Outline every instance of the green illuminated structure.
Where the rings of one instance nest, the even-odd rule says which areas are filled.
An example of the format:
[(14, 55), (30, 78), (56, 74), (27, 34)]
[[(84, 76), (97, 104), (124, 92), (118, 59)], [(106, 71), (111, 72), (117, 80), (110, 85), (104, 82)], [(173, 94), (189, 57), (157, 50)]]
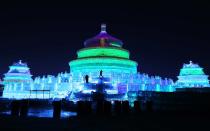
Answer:
[[(137, 62), (130, 60), (129, 57), (130, 54), (128, 50), (123, 49), (122, 46), (123, 45), (122, 41), (111, 36), (106, 32), (106, 25), (102, 24), (100, 33), (94, 37), (89, 39), (84, 42), (85, 48), (81, 49), (77, 52), (77, 59), (69, 62), (71, 75), (72, 75), (72, 85), (74, 94), (80, 98), (84, 95), (87, 95), (94, 91), (94, 85), (98, 83), (99, 72), (102, 71), (104, 79), (110, 79), (104, 82), (109, 85), (110, 88), (106, 89), (106, 93), (117, 97), (121, 96), (122, 100), (126, 96), (127, 90), (127, 86), (131, 79), (126, 79), (132, 75), (137, 74)], [(89, 81), (91, 85), (84, 82), (84, 80), (87, 75), (89, 76)]]
[(103, 47), (96, 47), (94, 48), (86, 48), (79, 50), (77, 54), (78, 54), (78, 58), (82, 58), (91, 57), (97, 56), (104, 57), (104, 56), (109, 57), (116, 57), (120, 58), (129, 59), (129, 52), (126, 50), (121, 48), (111, 47), (101, 48)]
[[(136, 67), (137, 67), (137, 63), (128, 59), (129, 58), (122, 58), (128, 56), (128, 54), (124, 56), (120, 57), (120, 54), (118, 54), (120, 49), (115, 48), (117, 49), (112, 48), (112, 54), (110, 54), (107, 52), (102, 53), (104, 52), (102, 51), (107, 51), (105, 50), (110, 48), (108, 47), (96, 47), (96, 48), (93, 49), (96, 50), (96, 52), (91, 52), (88, 50), (94, 50), (92, 49), (94, 48), (88, 49), (87, 47), (86, 51), (91, 53), (93, 54), (88, 54), (86, 57), (83, 53), (83, 57), (80, 53), (80, 50), (78, 53), (78, 59), (76, 60), (71, 61), (70, 64), (71, 71), (72, 73), (77, 72), (82, 72), (86, 73), (91, 72), (98, 72), (101, 70), (103, 70), (105, 72), (110, 72), (112, 71), (120, 73), (120, 72), (129, 73), (135, 73), (137, 72)], [(83, 48), (83, 52), (85, 52), (84, 50)], [(116, 51), (116, 55), (115, 53)]]
[(126, 50), (122, 48), (122, 42), (119, 40), (107, 34), (105, 25), (101, 25), (101, 31), (98, 35), (93, 38), (89, 39), (85, 42), (85, 48), (82, 49), (77, 52), (78, 59), (69, 62), (70, 68), (70, 72), (74, 75), (82, 75), (81, 77), (85, 75), (93, 74), (97, 76), (98, 76), (101, 69), (103, 71), (105, 75), (109, 75), (115, 73), (120, 73), (120, 74), (124, 73), (133, 74), (137, 73), (137, 62), (130, 60), (129, 59), (129, 51)]

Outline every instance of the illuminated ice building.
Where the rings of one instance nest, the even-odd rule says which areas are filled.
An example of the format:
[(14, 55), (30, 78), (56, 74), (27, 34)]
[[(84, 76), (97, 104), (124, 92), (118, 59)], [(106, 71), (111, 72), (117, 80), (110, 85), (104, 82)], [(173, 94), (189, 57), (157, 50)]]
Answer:
[[(138, 63), (129, 59), (130, 55), (129, 51), (122, 48), (123, 42), (120, 40), (109, 35), (106, 30), (106, 25), (102, 24), (101, 27), (101, 32), (93, 38), (87, 39), (84, 43), (85, 48), (81, 49), (77, 52), (77, 59), (69, 62), (71, 75), (72, 75), (73, 93), (75, 98), (85, 97), (89, 95), (96, 90), (95, 84), (98, 83), (99, 73), (102, 69), (105, 82), (108, 86), (105, 90), (108, 98), (113, 99), (127, 99), (127, 92), (136, 92), (144, 90), (159, 91), (172, 91), (174, 90), (172, 86), (173, 82), (171, 79), (163, 79), (157, 76), (150, 77), (146, 74), (140, 74), (137, 70)], [(84, 81), (84, 76), (89, 75), (89, 82), (87, 85)]]
[(191, 60), (189, 64), (184, 64), (182, 69), (180, 71), (180, 75), (179, 73), (178, 79), (176, 83), (176, 88), (185, 88), (200, 87), (198, 88), (203, 87), (209, 87), (209, 83), (208, 76), (207, 74), (206, 76), (203, 70), (203, 68), (201, 68), (198, 64), (194, 64)]
[(33, 80), (29, 68), (26, 63), (22, 63), (21, 59), (19, 62), (15, 63), (11, 66), (8, 68), (10, 68), (8, 72), (6, 73), (2, 83), (5, 85), (4, 90), (3, 97), (6, 98), (22, 99), (23, 98), (38, 98), (42, 99), (57, 98), (63, 98), (68, 95), (70, 89), (69, 77), (70, 79), (69, 74), (65, 73), (60, 73), (56, 76), (49, 75), (41, 77), (37, 77)]
[[(105, 24), (102, 24), (100, 33), (94, 37), (86, 40), (84, 43), (84, 48), (77, 51), (77, 59), (73, 60), (69, 62), (70, 72), (60, 73), (56, 76), (49, 75), (40, 77), (36, 77), (32, 79), (29, 69), (26, 63), (18, 62), (13, 64), (5, 75), (3, 81), (5, 88), (3, 97), (8, 98), (37, 98), (41, 99), (58, 98), (66, 98), (69, 100), (85, 100), (89, 99), (91, 95), (99, 89), (98, 85), (102, 84), (104, 86), (103, 91), (106, 95), (106, 99), (111, 100), (123, 100), (128, 99), (133, 96), (137, 96), (139, 92), (145, 91), (164, 92), (171, 92), (175, 91), (175, 87), (179, 87), (188, 86), (202, 86), (208, 84), (208, 79), (206, 75), (205, 76), (202, 69), (197, 65), (191, 63), (188, 65), (184, 65), (184, 66), (180, 73), (179, 79), (175, 85), (172, 79), (164, 78), (164, 79), (158, 76), (150, 76), (146, 74), (138, 72), (137, 69), (138, 64), (136, 61), (130, 60), (130, 52), (123, 48), (123, 42), (117, 38), (113, 37), (107, 33)], [(193, 82), (191, 82), (195, 80), (198, 82), (195, 85)]]
[(19, 62), (15, 63), (11, 66), (9, 67), (9, 71), (5, 74), (4, 74), (5, 76), (3, 80), (3, 84), (5, 85), (3, 96), (4, 94), (4, 97), (14, 98), (21, 97), (25, 97), (24, 94), (28, 94), (28, 89), (29, 91), (33, 83), (32, 76), (28, 67), (26, 63), (22, 63), (21, 59)]

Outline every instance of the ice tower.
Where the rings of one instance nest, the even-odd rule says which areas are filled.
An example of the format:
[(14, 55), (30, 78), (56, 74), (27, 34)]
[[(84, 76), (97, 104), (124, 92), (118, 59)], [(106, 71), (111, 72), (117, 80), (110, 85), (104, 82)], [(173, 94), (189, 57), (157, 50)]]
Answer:
[(122, 41), (115, 38), (109, 35), (106, 31), (106, 25), (102, 23), (101, 28), (101, 32), (97, 35), (94, 37), (89, 39), (84, 42), (85, 48), (82, 49), (77, 52), (77, 60), (74, 60), (69, 63), (70, 67), (70, 72), (74, 74), (75, 75), (79, 75), (79, 74), (83, 75), (91, 73), (95, 75), (99, 73), (102, 69), (105, 75), (109, 75), (112, 73), (137, 73), (137, 62), (130, 60), (129, 59), (129, 51), (126, 50), (122, 48), (123, 43), (122, 42)]
[(19, 62), (15, 63), (11, 66), (10, 65), (9, 70), (5, 75), (3, 82), (4, 84), (19, 83), (28, 83), (32, 81), (32, 77), (31, 79), (32, 76), (30, 72), (30, 70), (27, 65), (26, 63), (22, 63), (21, 59)]
[(27, 65), (26, 63), (22, 63), (21, 59), (19, 62), (15, 63), (11, 66), (9, 67), (9, 71), (5, 74), (4, 74), (5, 76), (3, 80), (3, 83), (5, 86), (4, 92), (4, 96), (9, 97), (15, 97), (17, 98), (19, 94), (21, 98), (22, 97), (25, 93), (30, 94), (28, 93), (31, 87), (31, 85), (33, 81), (31, 77), (32, 77), (31, 72), (30, 74), (30, 69)]
[[(102, 24), (100, 33), (94, 37), (87, 40), (84, 43), (85, 48), (81, 49), (77, 52), (77, 59), (69, 62), (70, 67), (70, 71), (72, 75), (73, 81), (73, 85), (75, 85), (75, 91), (80, 91), (87, 92), (89, 91), (84, 91), (84, 87), (83, 83), (85, 75), (88, 75), (91, 83), (97, 83), (98, 75), (99, 77), (99, 73), (102, 69), (103, 73), (103, 76), (109, 78), (110, 78), (109, 84), (110, 82), (115, 88), (108, 92), (118, 94), (121, 90), (123, 93), (127, 92), (127, 85), (122, 85), (130, 80), (126, 79), (123, 79), (131, 74), (137, 74), (137, 62), (133, 61), (129, 59), (129, 55), (130, 55), (129, 51), (122, 48), (123, 43), (122, 41), (118, 39), (113, 37), (107, 33), (105, 24)], [(123, 89), (119, 90), (119, 86), (120, 84)]]
[(189, 64), (184, 64), (182, 70), (181, 68), (180, 73), (178, 77), (178, 82), (177, 80), (176, 85), (178, 88), (195, 87), (208, 87), (209, 85), (208, 75), (205, 75), (204, 70), (203, 72), (203, 68), (201, 68), (198, 64), (194, 64), (191, 60)]

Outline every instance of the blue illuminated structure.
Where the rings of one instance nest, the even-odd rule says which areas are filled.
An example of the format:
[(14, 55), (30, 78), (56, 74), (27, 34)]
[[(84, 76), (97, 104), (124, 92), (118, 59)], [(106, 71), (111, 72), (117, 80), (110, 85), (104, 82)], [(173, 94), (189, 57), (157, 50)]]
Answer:
[(13, 65), (9, 67), (9, 71), (5, 74), (4, 74), (5, 76), (3, 80), (3, 84), (5, 85), (4, 94), (3, 92), (3, 97), (14, 98), (28, 98), (29, 92), (26, 91), (29, 90), (30, 90), (33, 83), (32, 74), (31, 76), (30, 70), (27, 65), (26, 63), (22, 63), (21, 59), (19, 62), (13, 63)]
[(26, 63), (22, 63), (21, 59), (19, 62), (15, 63), (11, 66), (8, 68), (10, 68), (8, 72), (8, 73), (5, 74), (4, 80), (4, 84), (19, 83), (30, 83), (32, 80), (31, 76), (32, 78), (32, 76), (28, 67)]
[(182, 69), (180, 71), (180, 75), (179, 73), (178, 79), (176, 83), (176, 87), (179, 88), (188, 88), (209, 87), (209, 83), (208, 76), (207, 74), (206, 76), (203, 70), (203, 68), (201, 68), (198, 64), (194, 64), (191, 60), (189, 64), (184, 64)]
[[(84, 48), (79, 50), (77, 53), (77, 59), (73, 60), (69, 62), (70, 72), (60, 73), (56, 76), (49, 75), (40, 77), (41, 76), (36, 77), (33, 79), (27, 64), (20, 61), (12, 65), (7, 73), (6, 73), (2, 83), (4, 84), (5, 88), (3, 97), (8, 98), (21, 99), (28, 98), (35, 99), (33, 98), (43, 99), (66, 98), (75, 101), (83, 99), (88, 100), (92, 93), (97, 91), (97, 86), (100, 82), (99, 75), (100, 71), (103, 71), (103, 77), (104, 91), (108, 100), (127, 100), (129, 97), (136, 98), (139, 92), (145, 91), (164, 92), (174, 92), (176, 88), (189, 87), (203, 87), (209, 86), (208, 76), (204, 74), (203, 69), (196, 64), (190, 63), (183, 66), (178, 77), (178, 80), (175, 84), (172, 79), (166, 78), (162, 78), (159, 76), (150, 76), (147, 74), (141, 73), (137, 71), (138, 63), (130, 59), (130, 52), (123, 48), (123, 42), (107, 33), (105, 24), (102, 24), (100, 33), (94, 37), (89, 39), (84, 42)], [(88, 76), (89, 82), (85, 82), (85, 76)]]

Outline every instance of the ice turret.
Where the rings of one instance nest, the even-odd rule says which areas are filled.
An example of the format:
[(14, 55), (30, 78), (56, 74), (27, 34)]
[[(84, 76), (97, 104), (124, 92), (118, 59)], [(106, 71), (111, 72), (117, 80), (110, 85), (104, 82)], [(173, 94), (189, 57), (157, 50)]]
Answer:
[(194, 87), (205, 87), (209, 86), (209, 84), (208, 75), (205, 75), (204, 70), (203, 72), (203, 68), (202, 68), (197, 64), (196, 64), (191, 61), (190, 60), (189, 64), (183, 64), (183, 67), (180, 71), (180, 73), (178, 77), (178, 82), (177, 80), (176, 84), (179, 88)]

